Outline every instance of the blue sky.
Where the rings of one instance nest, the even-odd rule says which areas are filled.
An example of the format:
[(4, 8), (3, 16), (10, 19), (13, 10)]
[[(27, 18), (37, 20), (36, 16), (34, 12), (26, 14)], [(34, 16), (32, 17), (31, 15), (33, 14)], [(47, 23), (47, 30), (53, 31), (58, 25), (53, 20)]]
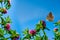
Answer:
[[(12, 21), (11, 28), (15, 30), (20, 34), (23, 34), (21, 33), (22, 31), (23, 30), (28, 27), (30, 29), (34, 29), (35, 27), (35, 23), (36, 25), (39, 21), (40, 20), (45, 20), (47, 25), (47, 26), (51, 31), (47, 31), (46, 29), (47, 36), (48, 36), (50, 40), (52, 40), (53, 35), (52, 31), (53, 33), (52, 29), (53, 31), (54, 25), (52, 24), (60, 19), (60, 14), (59, 16), (60, 10), (60, 0), (11, 0), (11, 7), (8, 11), (8, 15), (9, 15)], [(46, 17), (51, 10), (54, 16), (54, 21), (52, 22), (46, 21)]]

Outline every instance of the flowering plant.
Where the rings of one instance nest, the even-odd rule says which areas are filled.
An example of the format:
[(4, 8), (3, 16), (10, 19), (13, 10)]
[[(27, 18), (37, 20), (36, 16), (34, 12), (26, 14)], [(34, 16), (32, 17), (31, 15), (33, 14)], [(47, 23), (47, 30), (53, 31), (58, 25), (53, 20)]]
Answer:
[[(14, 30), (12, 30), (10, 24), (11, 24), (11, 20), (9, 16), (5, 17), (4, 16), (6, 13), (7, 15), (7, 10), (11, 7), (10, 2), (10, 0), (0, 0), (1, 7), (0, 8), (0, 40), (10, 40), (8, 39), (14, 40), (18, 40), (19, 38), (19, 34)], [(8, 37), (5, 36), (8, 35)]]
[[(0, 5), (1, 3), (0, 10), (0, 40), (10, 40), (8, 39), (15, 40), (49, 40), (47, 35), (45, 31), (46, 30), (48, 30), (49, 32), (50, 29), (46, 27), (46, 22), (44, 20), (40, 20), (40, 21), (37, 25), (36, 23), (36, 28), (31, 30), (28, 29), (28, 28), (23, 31), (23, 38), (21, 38), (17, 32), (15, 31), (17, 30), (12, 30), (10, 24), (12, 23), (10, 17), (9, 16), (5, 17), (4, 16), (6, 13), (7, 15), (7, 10), (11, 7), (10, 0), (0, 0)], [(60, 40), (60, 21), (59, 21), (55, 23), (54, 22), (55, 26), (58, 26), (58, 28), (55, 28), (54, 31), (54, 37), (55, 35), (54, 40)], [(51, 12), (50, 13), (47, 17), (47, 18), (49, 21), (53, 21), (53, 17), (54, 18)], [(41, 37), (41, 32), (43, 32), (43, 35)], [(8, 35), (7, 37), (5, 36)]]

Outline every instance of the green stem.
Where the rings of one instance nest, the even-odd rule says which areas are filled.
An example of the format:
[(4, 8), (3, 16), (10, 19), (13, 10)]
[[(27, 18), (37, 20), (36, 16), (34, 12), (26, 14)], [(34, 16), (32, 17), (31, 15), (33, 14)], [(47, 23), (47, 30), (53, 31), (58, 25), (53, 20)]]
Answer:
[(43, 34), (43, 40), (48, 40), (46, 34), (44, 30), (43, 31), (44, 36)]
[(43, 30), (42, 30), (44, 35), (46, 35), (45, 31)]

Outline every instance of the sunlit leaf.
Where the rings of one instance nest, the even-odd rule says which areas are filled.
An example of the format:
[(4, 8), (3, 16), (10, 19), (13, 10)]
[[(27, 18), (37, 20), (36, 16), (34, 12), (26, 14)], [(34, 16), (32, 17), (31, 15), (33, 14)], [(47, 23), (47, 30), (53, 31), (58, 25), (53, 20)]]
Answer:
[(36, 27), (35, 29), (38, 33), (40, 30), (40, 24), (36, 24)]
[(4, 4), (6, 4), (8, 0), (4, 0)]
[(7, 10), (11, 7), (10, 3), (7, 3), (5, 6), (5, 7)]
[(41, 40), (41, 37), (38, 35), (36, 35), (34, 39), (35, 40)]
[(12, 23), (10, 17), (8, 16), (5, 18), (7, 23)]
[(29, 33), (29, 29), (28, 28), (24, 30), (23, 33), (25, 35)]
[(45, 35), (44, 34), (42, 38), (44, 39), (42, 40), (48, 40), (48, 37)]

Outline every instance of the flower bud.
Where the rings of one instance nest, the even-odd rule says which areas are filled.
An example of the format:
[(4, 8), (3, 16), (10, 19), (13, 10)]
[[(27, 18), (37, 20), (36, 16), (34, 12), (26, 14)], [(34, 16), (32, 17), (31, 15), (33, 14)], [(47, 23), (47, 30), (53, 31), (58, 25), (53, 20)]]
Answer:
[(54, 28), (54, 32), (57, 32), (59, 30), (56, 28)]
[(10, 0), (8, 0), (8, 3), (10, 3)]
[(36, 30), (31, 30), (30, 29), (29, 34), (34, 35), (36, 34)]
[(13, 40), (18, 40), (20, 36), (16, 36), (18, 37), (13, 38)]
[(45, 21), (42, 21), (43, 28), (44, 27), (46, 27), (46, 25)]
[(8, 11), (4, 8), (1, 9), (3, 14), (6, 14), (7, 12)]
[(10, 30), (10, 24), (8, 24), (10, 23), (6, 24), (6, 30)]

